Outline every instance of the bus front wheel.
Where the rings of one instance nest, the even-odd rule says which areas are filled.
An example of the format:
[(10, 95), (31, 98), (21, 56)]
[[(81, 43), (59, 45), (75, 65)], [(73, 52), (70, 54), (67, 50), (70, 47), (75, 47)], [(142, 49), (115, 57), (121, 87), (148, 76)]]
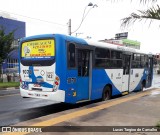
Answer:
[(111, 99), (111, 94), (112, 96), (111, 92), (111, 88), (108, 86), (106, 86), (103, 91), (102, 98), (103, 102), (104, 101)]

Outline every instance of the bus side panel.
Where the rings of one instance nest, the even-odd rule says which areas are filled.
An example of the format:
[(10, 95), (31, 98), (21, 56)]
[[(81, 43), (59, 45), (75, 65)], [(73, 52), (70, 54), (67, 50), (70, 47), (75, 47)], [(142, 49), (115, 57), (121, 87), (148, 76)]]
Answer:
[(77, 80), (77, 69), (71, 69), (67, 70), (67, 76), (66, 81), (67, 81), (66, 96), (66, 102), (69, 103), (76, 103), (77, 101), (77, 84), (76, 86)]
[[(66, 79), (67, 81), (66, 76), (67, 64), (67, 60), (66, 55), (67, 57), (66, 52), (67, 54), (66, 49), (66, 43), (63, 37), (62, 37), (58, 35), (55, 36), (56, 44), (56, 59), (55, 57), (56, 61), (56, 68), (55, 72), (56, 74), (60, 79), (60, 84), (59, 88), (60, 90), (64, 90), (65, 92), (66, 88)], [(66, 94), (65, 97), (66, 99)]]
[(109, 84), (112, 85), (112, 96), (115, 95), (121, 94), (120, 90), (118, 90), (110, 79), (108, 75), (107, 74), (104, 69), (93, 69), (92, 86), (91, 96), (91, 100), (102, 98), (102, 93), (105, 86), (105, 85)]
[(60, 79), (60, 84), (59, 88), (60, 90), (64, 90), (65, 92), (65, 101), (63, 102), (70, 103), (76, 103), (77, 101), (77, 97), (74, 95), (73, 95), (76, 90), (77, 73), (78, 75), (77, 70), (78, 69), (68, 69), (67, 64), (67, 47), (66, 43), (67, 43), (65, 38), (58, 35), (56, 37), (55, 35), (56, 41), (56, 45), (57, 43), (56, 50), (56, 75), (58, 75)]
[[(111, 81), (117, 89), (118, 91), (122, 92), (125, 90), (122, 90), (122, 86), (124, 85), (128, 85), (123, 83), (122, 84), (123, 78), (123, 69), (105, 69), (106, 74), (107, 74)], [(116, 93), (113, 89), (113, 93), (112, 91), (113, 95), (116, 95), (120, 93)]]
[[(143, 80), (145, 80), (145, 86), (147, 88), (151, 87), (151, 83), (152, 83), (152, 78), (149, 78), (150, 76), (149, 76), (149, 69), (147, 68), (144, 69), (143, 75), (140, 81), (139, 82), (134, 90), (134, 91), (140, 90), (141, 84)], [(153, 73), (152, 76), (153, 76)], [(151, 80), (150, 80), (151, 79)], [(151, 81), (151, 82), (150, 81)]]
[(134, 79), (136, 83), (135, 86), (132, 91), (139, 91), (141, 88), (141, 84), (144, 80), (145, 81), (147, 86), (147, 76), (148, 70), (146, 69), (133, 69), (136, 70), (134, 71), (139, 70), (139, 73), (141, 71), (142, 72), (143, 70), (142, 76), (140, 78), (136, 78), (136, 76)]
[(138, 69), (131, 69), (130, 82), (130, 93), (132, 91), (139, 90), (140, 89), (140, 85), (139, 85), (142, 79), (143, 77), (144, 79), (144, 69), (140, 69), (136, 68)]

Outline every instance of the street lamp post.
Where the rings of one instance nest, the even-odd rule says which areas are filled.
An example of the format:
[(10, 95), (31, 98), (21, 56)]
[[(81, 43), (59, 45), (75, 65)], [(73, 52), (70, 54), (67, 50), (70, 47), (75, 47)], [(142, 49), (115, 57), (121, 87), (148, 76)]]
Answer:
[(69, 19), (68, 28), (68, 34), (71, 35), (72, 34), (71, 31), (71, 19)]
[[(71, 32), (71, 19), (69, 19), (68, 28), (68, 34), (71, 35), (71, 34), (76, 32), (81, 26), (84, 20), (88, 14), (91, 9), (99, 6), (96, 5), (98, 4), (94, 4), (94, 5), (90, 2), (85, 8), (83, 14), (81, 22), (77, 29), (75, 31)], [(92, 7), (88, 10), (87, 14), (86, 11), (87, 7), (91, 6), (89, 7)], [(86, 13), (86, 14), (85, 15), (85, 13)]]

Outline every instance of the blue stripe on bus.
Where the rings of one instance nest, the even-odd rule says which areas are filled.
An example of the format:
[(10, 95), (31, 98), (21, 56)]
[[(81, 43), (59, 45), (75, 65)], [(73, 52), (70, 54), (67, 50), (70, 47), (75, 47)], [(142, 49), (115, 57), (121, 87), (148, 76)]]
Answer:
[(92, 84), (92, 92), (91, 96), (93, 99), (96, 98), (101, 98), (102, 96), (103, 88), (106, 87), (104, 86), (108, 84), (112, 85), (112, 96), (117, 95), (122, 93), (115, 87), (113, 83), (109, 78), (109, 77), (105, 71), (104, 69), (93, 69), (93, 73), (92, 77), (93, 75), (92, 79), (93, 77)]
[[(31, 74), (29, 74), (29, 78), (33, 79), (32, 80), (31, 84), (32, 83), (37, 83), (37, 78), (44, 78), (42, 76), (38, 76), (36, 77), (34, 73), (34, 69), (33, 66), (29, 66), (29, 70), (31, 70)], [(43, 87), (49, 88), (53, 88), (53, 85), (50, 84), (46, 82), (43, 82), (39, 84)]]

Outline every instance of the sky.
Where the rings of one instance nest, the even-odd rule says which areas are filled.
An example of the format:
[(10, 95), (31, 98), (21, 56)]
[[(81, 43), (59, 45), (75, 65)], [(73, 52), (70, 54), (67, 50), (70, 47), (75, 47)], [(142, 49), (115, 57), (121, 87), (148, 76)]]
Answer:
[[(131, 25), (125, 29), (121, 29), (121, 19), (129, 16), (133, 12), (137, 12), (137, 10), (144, 10), (155, 4), (149, 3), (145, 5), (144, 4), (140, 4), (139, 0), (135, 0), (131, 2), (131, 0), (13, 0), (0, 0), (1, 4), (0, 5), (0, 12), (4, 12), (9, 13), (11, 17), (17, 18), (17, 20), (24, 21), (26, 22), (26, 36), (30, 36), (34, 35), (55, 33), (68, 34), (68, 22), (71, 18), (71, 31), (74, 32), (79, 26), (81, 22), (84, 10), (87, 15), (78, 31), (77, 31), (71, 35), (75, 36), (77, 32), (78, 37), (82, 38), (91, 37), (90, 41), (91, 40), (100, 40), (114, 38), (116, 33), (128, 32), (128, 39), (135, 40), (141, 42), (141, 50), (148, 53), (160, 53), (160, 44), (159, 40), (160, 32), (160, 21), (153, 21), (151, 25), (149, 26), (150, 21), (146, 21), (138, 22), (133, 25)], [(90, 2), (99, 6), (94, 8), (87, 6)], [(160, 5), (160, 2), (155, 3)]]

